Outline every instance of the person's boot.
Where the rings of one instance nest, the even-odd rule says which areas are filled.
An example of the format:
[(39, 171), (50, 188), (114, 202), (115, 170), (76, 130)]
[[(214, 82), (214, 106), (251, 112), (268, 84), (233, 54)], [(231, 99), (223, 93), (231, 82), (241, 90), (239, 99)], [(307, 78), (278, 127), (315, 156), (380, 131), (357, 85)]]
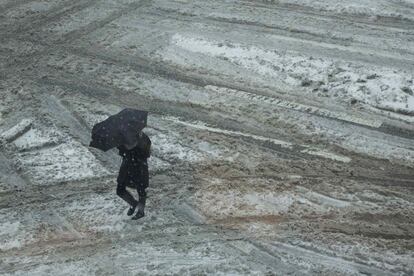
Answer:
[(146, 200), (146, 196), (142, 196), (141, 198), (140, 196), (137, 206), (138, 206), (138, 210), (134, 217), (131, 218), (134, 220), (136, 220), (141, 218), (145, 216), (144, 210), (145, 208)]
[(132, 207), (131, 205), (127, 212), (128, 217), (129, 216), (133, 215), (135, 211), (137, 206), (138, 206), (138, 202), (136, 202)]

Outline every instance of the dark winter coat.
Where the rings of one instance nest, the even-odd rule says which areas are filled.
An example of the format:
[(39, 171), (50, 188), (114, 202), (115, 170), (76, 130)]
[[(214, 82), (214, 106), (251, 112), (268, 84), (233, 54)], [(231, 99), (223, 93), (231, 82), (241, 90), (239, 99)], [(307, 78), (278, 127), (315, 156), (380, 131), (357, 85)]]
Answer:
[(148, 188), (148, 167), (147, 160), (150, 156), (151, 150), (151, 142), (149, 138), (146, 134), (142, 133), (137, 145), (133, 149), (128, 150), (124, 145), (117, 147), (119, 151), (119, 155), (123, 158), (118, 177), (117, 182), (129, 187), (139, 187), (143, 189)]

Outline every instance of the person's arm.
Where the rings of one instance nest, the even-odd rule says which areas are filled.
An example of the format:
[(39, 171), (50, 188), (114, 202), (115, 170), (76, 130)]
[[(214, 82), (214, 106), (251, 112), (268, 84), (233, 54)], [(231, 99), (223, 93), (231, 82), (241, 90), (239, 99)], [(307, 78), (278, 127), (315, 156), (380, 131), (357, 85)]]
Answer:
[(151, 141), (147, 135), (145, 135), (144, 141), (145, 139), (144, 147), (143, 151), (144, 151), (145, 158), (149, 158), (151, 154)]
[(118, 146), (120, 147), (117, 147), (118, 151), (118, 154), (123, 157), (124, 157), (126, 156), (126, 152), (124, 148), (122, 146)]

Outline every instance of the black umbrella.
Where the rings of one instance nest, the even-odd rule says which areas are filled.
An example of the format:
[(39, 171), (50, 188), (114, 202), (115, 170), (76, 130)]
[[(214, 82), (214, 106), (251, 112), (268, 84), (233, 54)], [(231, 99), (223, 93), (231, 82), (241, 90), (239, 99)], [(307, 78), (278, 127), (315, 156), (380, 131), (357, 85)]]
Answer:
[(123, 144), (134, 144), (137, 140), (137, 134), (146, 126), (148, 111), (142, 111), (130, 108), (126, 108), (120, 112), (107, 118), (107, 119), (95, 125), (92, 130), (92, 140), (89, 146), (97, 148), (105, 151)]

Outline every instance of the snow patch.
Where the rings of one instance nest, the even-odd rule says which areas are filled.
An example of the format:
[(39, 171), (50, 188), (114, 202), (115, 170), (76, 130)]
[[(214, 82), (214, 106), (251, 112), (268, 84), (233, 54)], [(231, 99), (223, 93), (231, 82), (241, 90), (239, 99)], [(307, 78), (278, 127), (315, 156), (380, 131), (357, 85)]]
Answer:
[(81, 179), (107, 175), (110, 174), (89, 151), (77, 141), (70, 141), (70, 142), (44, 149), (35, 150), (30, 152), (18, 154), (19, 161), (25, 166), (35, 181), (41, 184)]
[(110, 193), (109, 197), (100, 195), (92, 195), (84, 199), (71, 202), (61, 211), (65, 217), (71, 220), (75, 228), (87, 232), (92, 230), (98, 232), (119, 232), (125, 227), (126, 223), (125, 217), (120, 212), (123, 205), (122, 200), (118, 199), (114, 193)]
[(237, 131), (233, 131), (216, 128), (207, 126), (207, 125), (201, 122), (192, 123), (181, 121), (178, 118), (169, 116), (170, 117), (164, 117), (164, 119), (168, 120), (190, 127), (202, 130), (206, 130), (210, 132), (219, 133), (232, 136), (239, 136), (252, 138), (256, 140), (273, 143), (273, 144), (281, 146), (285, 148), (291, 148), (292, 144), (284, 141), (266, 137), (250, 134), (245, 133)]
[(170, 163), (166, 162), (159, 158), (155, 156), (151, 156), (148, 160), (149, 167), (153, 170), (153, 171), (166, 169), (170, 167), (171, 165)]
[(8, 250), (8, 249), (20, 247), (22, 244), (19, 240), (15, 238), (16, 234), (18, 231), (20, 227), (20, 222), (13, 222), (5, 221), (0, 224), (0, 249), (3, 250)]
[[(182, 121), (177, 118), (169, 116), (170, 117), (164, 117), (164, 119), (173, 121), (180, 124), (190, 127), (202, 130), (206, 130), (210, 132), (219, 133), (231, 136), (237, 136), (248, 137), (260, 141), (269, 142), (283, 147), (293, 149), (294, 144), (280, 140), (275, 139), (241, 132), (237, 131), (233, 131), (216, 128), (208, 126), (202, 122), (198, 122), (192, 123)], [(310, 148), (301, 144), (302, 147), (306, 147), (306, 149), (301, 151), (301, 152), (309, 154), (318, 156), (336, 161), (348, 163), (352, 160), (351, 158), (333, 153), (328, 151), (315, 148)]]
[(29, 129), (33, 122), (33, 119), (32, 119), (27, 118), (23, 119), (17, 124), (8, 130), (0, 134), (0, 136), (1, 138), (7, 140), (5, 141), (10, 141), (14, 139), (18, 136), (21, 135)]
[[(401, 4), (401, 6), (391, 4), (389, 1), (380, 0), (372, 1), (346, 0), (348, 1), (326, 0), (278, 0), (277, 3), (294, 4), (299, 5), (308, 8), (319, 11), (328, 11), (337, 13), (341, 15), (346, 14), (352, 15), (367, 16), (372, 16), (374, 20), (374, 18), (378, 16), (393, 17), (400, 19), (404, 18), (407, 19), (414, 19)], [(400, 0), (395, 2), (408, 3), (413, 3), (409, 0), (404, 1)]]
[(188, 147), (180, 143), (178, 138), (172, 135), (168, 135), (160, 132), (150, 137), (152, 141), (153, 147), (153, 151), (156, 156), (160, 156), (164, 159), (171, 161), (177, 160), (191, 162), (195, 162), (200, 161), (204, 159), (204, 155), (201, 153), (192, 149), (191, 147)]
[[(355, 100), (375, 107), (405, 114), (414, 114), (414, 75), (403, 71), (371, 66), (362, 66), (353, 63), (325, 58), (316, 58), (292, 52), (288, 53), (264, 49), (254, 46), (246, 46), (234, 43), (225, 43), (217, 41), (211, 41), (202, 37), (193, 37), (180, 34), (174, 34), (171, 39), (171, 47), (177, 47), (185, 51), (202, 54), (217, 58), (224, 58), (234, 65), (243, 67), (266, 78), (279, 82), (292, 89), (338, 99), (348, 102)], [(168, 59), (168, 47), (166, 53), (161, 53), (164, 58)]]
[(337, 161), (345, 163), (349, 163), (352, 159), (348, 157), (336, 154), (326, 151), (314, 148), (310, 148), (300, 151), (311, 155), (319, 156), (324, 158), (331, 159), (335, 161)]
[(214, 219), (222, 219), (228, 217), (260, 216), (271, 215), (279, 215), (291, 212), (291, 208), (296, 204), (303, 204), (307, 206), (307, 209), (311, 209), (320, 212), (326, 212), (328, 209), (312, 202), (302, 196), (287, 192), (276, 194), (272, 192), (260, 193), (262, 192), (253, 192), (245, 193), (233, 190), (217, 192), (211, 191), (203, 191), (202, 194), (196, 194), (196, 202), (198, 202), (198, 208), (203, 211), (203, 214)]
[(40, 147), (50, 143), (57, 143), (58, 140), (56, 136), (52, 138), (52, 133), (46, 134), (37, 129), (32, 128), (14, 141), (14, 145), (20, 150), (26, 150), (32, 148)]

